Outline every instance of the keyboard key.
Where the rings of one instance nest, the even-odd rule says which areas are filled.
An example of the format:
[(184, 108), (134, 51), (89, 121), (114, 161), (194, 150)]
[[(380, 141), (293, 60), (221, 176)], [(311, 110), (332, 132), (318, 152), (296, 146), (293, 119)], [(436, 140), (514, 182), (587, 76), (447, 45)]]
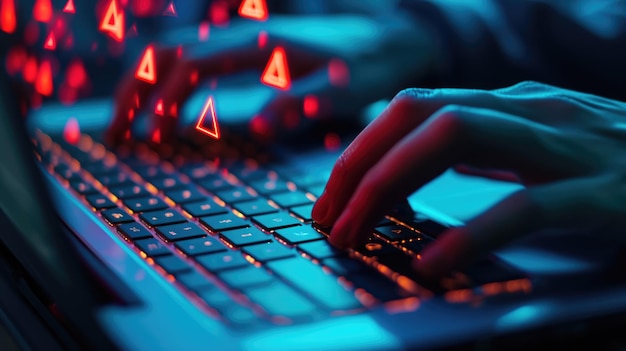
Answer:
[(118, 226), (118, 231), (123, 235), (130, 240), (135, 240), (139, 239), (152, 237), (152, 235), (145, 227), (140, 224), (136, 222), (131, 222), (133, 223), (128, 223), (122, 224)]
[(239, 289), (239, 290), (255, 286), (267, 284), (274, 280), (273, 276), (264, 269), (253, 266), (250, 266), (245, 268), (227, 271), (218, 276), (229, 286), (234, 289)]
[(327, 267), (337, 275), (343, 276), (349, 274), (359, 272), (372, 271), (372, 269), (364, 263), (356, 259), (345, 257), (338, 257), (334, 258), (330, 258), (322, 260), (322, 264)]
[(267, 242), (272, 240), (272, 237), (253, 227), (246, 228), (238, 229), (235, 230), (225, 231), (220, 234), (221, 237), (232, 245), (236, 247)]
[(251, 264), (238, 252), (230, 251), (225, 252), (221, 252), (198, 256), (196, 258), (199, 264), (209, 271), (212, 272), (217, 272), (229, 269), (244, 267)]
[(219, 191), (214, 194), (225, 202), (230, 204), (231, 203), (241, 202), (251, 200), (255, 198), (255, 195), (251, 194), (245, 187), (235, 187), (235, 188)]
[(259, 305), (270, 315), (278, 316), (282, 316), (295, 319), (307, 317), (316, 312), (317, 307), (308, 300), (283, 283), (275, 282), (271, 284), (246, 290), (246, 295), (250, 300)]
[(276, 274), (282, 277), (287, 281), (314, 298), (318, 303), (327, 307), (332, 310), (349, 310), (362, 307), (352, 292), (347, 291), (343, 286), (339, 284), (337, 277), (324, 272), (320, 266), (314, 264), (310, 261), (297, 256), (296, 258), (281, 260), (267, 263), (267, 266)]
[(374, 272), (376, 271), (371, 271), (369, 272), (359, 272), (345, 276), (345, 278), (353, 284), (355, 288), (361, 288), (367, 291), (377, 299), (384, 302), (400, 299), (405, 297), (398, 286), (394, 282), (382, 275)]
[(290, 208), (290, 211), (298, 217), (305, 221), (310, 221), (312, 220), (311, 215), (313, 204), (298, 206), (297, 206)]
[(187, 186), (179, 179), (177, 175), (168, 175), (168, 176), (151, 179), (150, 183), (155, 187), (160, 190), (167, 190), (181, 188)]
[(317, 240), (325, 238), (322, 234), (319, 233), (311, 227), (307, 226), (299, 226), (276, 230), (275, 234), (281, 239), (288, 243), (288, 244), (293, 245), (309, 241)]
[(233, 187), (233, 185), (229, 183), (223, 178), (218, 175), (214, 175), (197, 181), (200, 186), (210, 192), (215, 193), (221, 190), (228, 189)]
[(187, 222), (183, 223), (168, 225), (160, 226), (156, 228), (156, 232), (167, 241), (173, 241), (205, 236), (207, 234), (204, 230), (194, 223)]
[(215, 287), (214, 283), (212, 282), (197, 271), (191, 271), (180, 274), (175, 274), (175, 279), (184, 286), (188, 289), (196, 292), (209, 289), (214, 289)]
[(165, 171), (160, 165), (142, 165), (140, 166), (132, 166), (133, 170), (139, 174), (143, 178), (149, 181), (160, 178), (167, 177), (170, 173)]
[(180, 170), (192, 179), (199, 180), (205, 178), (209, 176), (214, 175), (218, 172), (217, 168), (212, 165), (205, 163), (199, 163), (201, 164), (186, 165)]
[(313, 258), (320, 260), (327, 258), (343, 256), (347, 255), (347, 252), (343, 250), (334, 247), (326, 241), (322, 240), (323, 241), (315, 241), (298, 245), (298, 249)]
[(76, 179), (71, 181), (70, 182), (70, 186), (77, 192), (82, 195), (94, 194), (98, 193), (98, 190), (97, 190), (89, 183), (81, 179)]
[(147, 196), (149, 197), (133, 198), (123, 200), (124, 204), (134, 212), (136, 213), (159, 210), (164, 209), (170, 207), (159, 198), (155, 196)]
[(230, 304), (224, 308), (220, 308), (219, 311), (226, 320), (233, 324), (242, 325), (248, 324), (257, 320), (258, 318), (254, 312), (250, 309), (237, 304)]
[(116, 207), (116, 205), (107, 197), (101, 194), (94, 194), (92, 195), (88, 195), (87, 194), (86, 199), (91, 206), (97, 210), (106, 209)]
[(176, 211), (171, 209), (167, 209), (165, 210), (147, 212), (140, 214), (140, 219), (150, 226), (154, 227), (164, 225), (172, 224), (182, 222), (187, 222), (186, 218)]
[(186, 204), (182, 205), (183, 209), (194, 217), (199, 217), (227, 213), (228, 209), (219, 205), (212, 200), (207, 198), (203, 199), (205, 200), (199, 202)]
[(296, 191), (290, 192), (272, 195), (271, 198), (275, 203), (282, 207), (287, 208), (299, 205), (310, 204), (314, 201), (308, 198), (304, 192), (298, 190)]
[(195, 187), (191, 186), (183, 186), (185, 187), (165, 191), (165, 195), (169, 198), (176, 203), (180, 204), (194, 202), (203, 200), (207, 197), (199, 192)]
[(171, 274), (175, 274), (191, 270), (191, 266), (189, 264), (179, 257), (174, 255), (167, 256), (163, 256), (155, 258), (155, 262), (167, 272)]
[(325, 189), (325, 184), (321, 184), (319, 185), (311, 186), (307, 188), (308, 192), (316, 196), (316, 197), (320, 197), (323, 192)]
[(392, 242), (398, 242), (406, 240), (416, 239), (419, 238), (419, 234), (412, 230), (403, 226), (397, 225), (378, 227), (375, 230), (376, 233), (382, 236), (388, 240)]
[(261, 169), (257, 167), (241, 167), (235, 166), (233, 167), (227, 167), (230, 172), (240, 179), (249, 181), (258, 179), (267, 178), (269, 177), (269, 173), (267, 170)]
[(137, 247), (142, 251), (149, 257), (153, 257), (163, 255), (167, 255), (172, 252), (160, 241), (154, 238), (147, 238), (145, 239), (141, 239), (134, 242)]
[(290, 191), (287, 182), (277, 179), (270, 180), (266, 179), (260, 179), (250, 183), (250, 186), (254, 189), (260, 194), (273, 194)]
[(118, 173), (105, 174), (98, 177), (97, 179), (100, 183), (106, 187), (118, 186), (133, 183), (129, 174), (124, 172), (116, 172)]
[(74, 180), (82, 180), (82, 177), (73, 171), (68, 165), (64, 163), (59, 163), (61, 164), (57, 164), (54, 168), (54, 171), (58, 174), (63, 178), (71, 181)]
[(278, 209), (270, 205), (266, 200), (262, 198), (258, 198), (258, 199), (250, 201), (245, 202), (241, 202), (234, 205), (234, 208), (243, 214), (248, 217), (257, 215), (270, 213), (279, 211)]
[(427, 239), (425, 236), (422, 240), (418, 240), (412, 241), (408, 243), (404, 243), (403, 246), (415, 253), (420, 253), (429, 243), (433, 241), (433, 239)]
[(225, 292), (221, 290), (216, 288), (217, 289), (207, 289), (197, 292), (198, 295), (205, 303), (219, 311), (226, 308), (235, 303), (229, 295)]
[(301, 223), (297, 219), (284, 212), (277, 213), (273, 213), (264, 215), (254, 216), (252, 219), (253, 221), (261, 226), (265, 229), (269, 231), (290, 226), (298, 225)]
[(119, 173), (121, 171), (116, 163), (108, 162), (104, 162), (101, 160), (89, 162), (82, 164), (83, 168), (89, 172), (96, 178), (103, 175)]
[(370, 238), (367, 243), (358, 247), (354, 249), (366, 257), (377, 257), (387, 255), (392, 255), (401, 254), (401, 251), (392, 245), (385, 242), (379, 239), (374, 238)]
[(228, 213), (200, 218), (200, 222), (204, 225), (211, 230), (215, 232), (240, 228), (249, 226), (248, 222), (241, 218), (236, 216), (229, 212)]
[(272, 242), (254, 245), (245, 247), (243, 250), (245, 253), (253, 257), (256, 261), (263, 262), (289, 257), (294, 255), (295, 251), (275, 241)]
[(117, 197), (121, 199), (150, 196), (151, 195), (146, 189), (139, 185), (135, 184), (130, 184), (114, 187), (112, 187), (108, 190), (112, 193)]
[(102, 211), (101, 214), (107, 222), (113, 225), (123, 223), (129, 222), (133, 222), (134, 220), (125, 210), (117, 208), (113, 208), (106, 210)]
[(225, 251), (228, 249), (217, 239), (209, 236), (201, 238), (189, 239), (178, 241), (174, 245), (187, 256), (193, 256), (223, 251)]
[(431, 220), (425, 219), (427, 220), (415, 220), (415, 222), (409, 224), (416, 229), (432, 238), (436, 239), (442, 233), (448, 229), (444, 226)]

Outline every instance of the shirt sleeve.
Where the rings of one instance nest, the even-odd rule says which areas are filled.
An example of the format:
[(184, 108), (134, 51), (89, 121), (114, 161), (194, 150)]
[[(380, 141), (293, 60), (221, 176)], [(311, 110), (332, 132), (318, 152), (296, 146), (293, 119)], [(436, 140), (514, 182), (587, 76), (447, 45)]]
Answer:
[(436, 85), (493, 88), (506, 86), (522, 80), (536, 80), (551, 84), (625, 100), (626, 94), (626, 2), (621, 0), (478, 0), (474, 1), (456, 0), (405, 0), (400, 3), (401, 10), (409, 12), (418, 21), (430, 24), (444, 55), (438, 59)]

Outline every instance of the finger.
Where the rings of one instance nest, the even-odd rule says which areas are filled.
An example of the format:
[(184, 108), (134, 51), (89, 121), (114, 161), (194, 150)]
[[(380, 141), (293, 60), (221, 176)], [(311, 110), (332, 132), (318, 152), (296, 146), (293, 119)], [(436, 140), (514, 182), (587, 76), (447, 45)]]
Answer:
[(331, 232), (331, 242), (339, 246), (353, 246), (366, 240), (374, 223), (387, 212), (394, 203), (402, 199), (450, 167), (460, 162), (480, 163), (489, 167), (509, 169), (515, 171), (531, 168), (548, 173), (561, 172), (581, 172), (581, 163), (569, 154), (571, 141), (557, 130), (497, 111), (456, 106), (449, 106), (436, 113), (427, 122), (407, 136), (389, 151), (362, 179)]
[(444, 233), (433, 243), (425, 248), (420, 255), (420, 259), (414, 262), (414, 268), (425, 278), (436, 279), (456, 270), (461, 269), (474, 260), (516, 239), (540, 229), (567, 229), (595, 224), (584, 222), (590, 220), (589, 207), (593, 207), (590, 202), (597, 190), (599, 182), (596, 178), (577, 178), (569, 180), (534, 187), (519, 191), (511, 195), (471, 221), (464, 226), (450, 229)]
[[(116, 90), (113, 120), (105, 136), (106, 141), (111, 144), (119, 142), (123, 140), (126, 132), (129, 130), (135, 117), (140, 109), (145, 105), (147, 100), (157, 87), (157, 85), (146, 82), (135, 77), (136, 70), (141, 61), (141, 57), (137, 63), (122, 79)], [(156, 74), (157, 78), (162, 77), (156, 84), (160, 84), (160, 80), (165, 80), (168, 72), (166, 67), (170, 67), (176, 58), (178, 51), (174, 48), (155, 48), (154, 59)]]
[(485, 169), (473, 167), (466, 165), (459, 165), (454, 167), (454, 170), (461, 174), (480, 177), (509, 182), (521, 182), (519, 176), (511, 172), (494, 169)]

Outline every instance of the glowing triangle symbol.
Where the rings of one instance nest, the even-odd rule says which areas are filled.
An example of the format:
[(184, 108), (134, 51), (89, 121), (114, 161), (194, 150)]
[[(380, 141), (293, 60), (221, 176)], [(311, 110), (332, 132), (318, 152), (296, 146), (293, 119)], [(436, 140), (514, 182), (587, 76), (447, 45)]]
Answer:
[(100, 24), (100, 30), (106, 33), (114, 39), (120, 42), (124, 40), (124, 13), (119, 11), (118, 9), (116, 0), (111, 0), (104, 15)]
[(153, 46), (148, 46), (145, 51), (135, 74), (136, 78), (152, 84), (156, 84), (156, 74), (154, 60), (154, 50)]
[(252, 19), (263, 21), (267, 20), (268, 16), (267, 4), (265, 0), (243, 0), (239, 8), (238, 12), (240, 16)]
[(54, 35), (54, 32), (51, 31), (45, 41), (44, 48), (50, 50), (55, 50), (56, 48), (56, 39)]
[(277, 47), (272, 53), (269, 61), (261, 77), (261, 82), (267, 85), (279, 88), (285, 90), (289, 89), (291, 83), (285, 50), (281, 47)]
[(63, 12), (74, 14), (75, 14), (76, 11), (75, 10), (74, 1), (72, 0), (68, 0), (68, 1), (65, 6), (63, 10)]
[(164, 11), (163, 14), (165, 16), (177, 16), (177, 13), (173, 1), (171, 1)]
[[(210, 95), (203, 109), (200, 117), (196, 125), (196, 129), (201, 132), (213, 138), (218, 139), (220, 138), (220, 134), (214, 107), (213, 99)], [(211, 119), (211, 123), (205, 123), (205, 119), (207, 118), (207, 115), (209, 115)], [(208, 124), (209, 128), (206, 128)]]

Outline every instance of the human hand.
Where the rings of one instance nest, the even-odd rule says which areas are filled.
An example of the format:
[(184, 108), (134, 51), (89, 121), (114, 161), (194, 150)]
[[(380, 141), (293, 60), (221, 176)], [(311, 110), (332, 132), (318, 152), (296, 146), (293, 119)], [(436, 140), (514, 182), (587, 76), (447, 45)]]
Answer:
[[(284, 17), (274, 16), (262, 27), (256, 23), (212, 31), (208, 42), (183, 46), (181, 55), (177, 45), (157, 48), (155, 54), (157, 84), (150, 84), (135, 78), (135, 67), (123, 78), (116, 92), (114, 120), (107, 134), (108, 141), (115, 143), (123, 140), (132, 123), (132, 119), (141, 110), (154, 111), (154, 101), (163, 101), (163, 117), (151, 113), (153, 129), (159, 129), (162, 142), (171, 140), (181, 126), (175, 113), (203, 79), (250, 70), (262, 71), (275, 47), (280, 46), (286, 50), (292, 83), (289, 90), (276, 90), (273, 96), (255, 118), (251, 134), (264, 139), (272, 139), (285, 131), (294, 132), (294, 117), (301, 127), (312, 119), (302, 119), (304, 97), (314, 97), (318, 105), (314, 120), (339, 115), (353, 115), (368, 103), (392, 94), (414, 77), (425, 71), (432, 61), (435, 52), (426, 31), (415, 27), (412, 21), (397, 18), (393, 23), (381, 22), (363, 17), (342, 15), (319, 17)], [(261, 29), (268, 32), (268, 42), (260, 48), (256, 36)]]
[[(463, 226), (449, 229), (421, 253), (421, 259), (414, 261), (414, 268), (426, 278), (436, 279), (513, 240), (541, 229), (604, 229), (599, 234), (616, 235), (607, 226), (623, 227), (626, 221), (626, 107), (625, 103), (533, 82), (524, 82), (511, 87), (492, 91), (449, 89), (407, 89), (397, 95), (382, 114), (359, 135), (338, 159), (324, 192), (315, 204), (312, 215), (314, 220), (324, 226), (333, 226), (329, 242), (340, 247), (351, 247), (364, 242), (377, 222), (395, 204), (452, 166), (469, 171), (473, 174), (492, 178), (513, 177), (527, 185)], [(624, 235), (613, 238), (624, 241)]]

